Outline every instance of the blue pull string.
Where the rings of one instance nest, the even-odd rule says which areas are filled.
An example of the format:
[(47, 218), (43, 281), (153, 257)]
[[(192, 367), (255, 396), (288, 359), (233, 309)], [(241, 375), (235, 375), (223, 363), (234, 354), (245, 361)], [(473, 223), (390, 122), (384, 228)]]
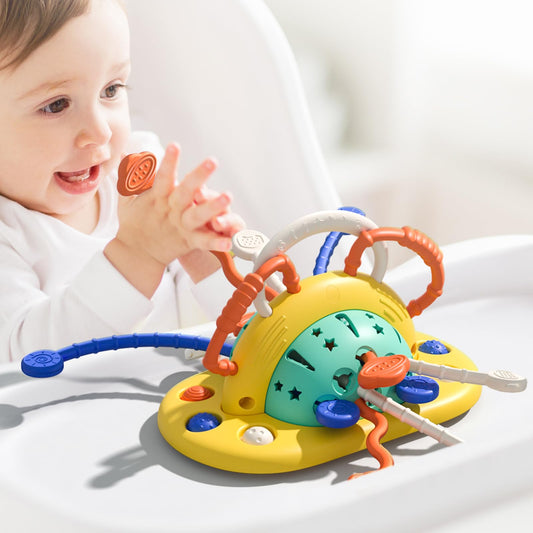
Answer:
[[(315, 262), (315, 266), (313, 271), (313, 275), (320, 274), (326, 272), (329, 265), (330, 260), (335, 249), (343, 236), (348, 234), (347, 233), (334, 231), (329, 233), (321, 247)], [(351, 212), (366, 216), (364, 212), (358, 208), (346, 206), (338, 209)]]
[[(210, 343), (211, 338), (177, 333), (135, 333), (126, 335), (118, 335), (102, 338), (94, 339), (84, 342), (72, 344), (57, 351), (47, 350), (42, 350), (30, 353), (21, 360), (21, 368), (23, 373), (31, 377), (49, 377), (59, 374), (63, 369), (65, 361), (105, 351), (144, 347), (166, 347), (190, 349), (205, 351)], [(220, 355), (230, 356), (233, 347), (232, 343), (224, 343), (220, 351)]]

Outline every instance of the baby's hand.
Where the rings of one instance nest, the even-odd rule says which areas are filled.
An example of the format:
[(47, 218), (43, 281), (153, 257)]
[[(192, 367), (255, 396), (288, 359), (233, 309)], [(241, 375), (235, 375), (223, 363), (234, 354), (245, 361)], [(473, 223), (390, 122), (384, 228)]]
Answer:
[[(237, 232), (244, 228), (244, 223), (241, 217), (231, 212), (228, 205), (228, 208), (223, 212), (209, 220), (207, 224), (207, 229), (214, 231), (219, 234), (231, 237)], [(203, 186), (195, 192), (194, 201), (197, 204), (202, 204), (215, 199), (221, 194), (208, 188)], [(209, 159), (204, 162), (204, 164), (216, 166), (216, 161)], [(231, 202), (231, 197), (228, 193), (224, 193), (229, 197)]]
[(231, 248), (231, 236), (243, 227), (241, 218), (229, 211), (231, 197), (226, 193), (217, 193), (206, 188), (205, 184), (217, 165), (212, 159), (208, 159), (191, 172), (179, 184), (177, 177), (179, 150), (178, 145), (172, 144), (168, 146), (152, 188), (137, 196), (121, 199), (119, 206), (119, 229), (116, 237), (105, 249), (106, 256), (129, 281), (145, 294), (151, 296), (157, 287), (166, 266), (175, 259), (185, 257), (195, 250), (210, 250), (225, 251)]
[[(176, 221), (176, 225), (182, 227), (191, 245), (188, 250), (209, 250), (226, 251), (231, 248), (231, 237), (244, 227), (243, 220), (229, 209), (233, 197), (228, 193), (219, 193), (207, 187), (206, 182), (217, 166), (216, 160), (209, 158), (187, 175), (184, 179), (172, 192), (169, 199)], [(181, 253), (178, 257), (185, 255)]]

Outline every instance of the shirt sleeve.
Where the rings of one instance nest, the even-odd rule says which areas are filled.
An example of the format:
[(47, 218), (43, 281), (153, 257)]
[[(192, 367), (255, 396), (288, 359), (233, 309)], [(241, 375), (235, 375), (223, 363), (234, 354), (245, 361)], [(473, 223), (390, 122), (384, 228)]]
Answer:
[(149, 315), (153, 306), (152, 302), (131, 286), (111, 264), (101, 252), (96, 253), (68, 285), (60, 287), (51, 294), (47, 294), (41, 290), (39, 277), (24, 260), (10, 246), (0, 245), (2, 275), (0, 285), (0, 363), (19, 360), (26, 354), (39, 349), (58, 349), (70, 344), (97, 337), (132, 332)]
[(189, 277), (183, 269), (178, 269), (176, 279), (176, 284), (178, 308), (178, 312), (180, 327), (188, 327), (214, 320), (218, 317), (232, 294), (234, 289), (226, 279), (221, 268), (214, 273), (198, 283), (194, 283)]
[[(225, 276), (221, 268), (198, 283), (193, 282), (182, 268), (178, 266), (176, 280), (178, 295), (180, 327), (189, 327), (209, 321), (213, 321), (219, 316), (236, 289)], [(233, 258), (237, 270), (243, 278), (253, 270), (253, 264), (237, 257)], [(256, 310), (251, 306), (247, 312)]]

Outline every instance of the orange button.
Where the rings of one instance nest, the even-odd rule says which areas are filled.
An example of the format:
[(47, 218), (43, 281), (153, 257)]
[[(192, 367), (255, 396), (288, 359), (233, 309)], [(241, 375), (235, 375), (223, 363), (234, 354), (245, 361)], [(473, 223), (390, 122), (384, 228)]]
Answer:
[(396, 385), (403, 380), (408, 371), (410, 366), (409, 359), (405, 356), (400, 354), (381, 357), (377, 357), (365, 363), (358, 375), (358, 382), (360, 386), (366, 389), (371, 389)]
[(155, 175), (156, 167), (156, 158), (151, 152), (142, 152), (127, 155), (121, 162), (119, 166), (117, 188), (119, 193), (124, 196), (137, 195), (152, 187)]
[(201, 401), (210, 398), (215, 393), (211, 389), (200, 385), (195, 385), (197, 386), (192, 386), (188, 388), (181, 394), (180, 399), (187, 401)]

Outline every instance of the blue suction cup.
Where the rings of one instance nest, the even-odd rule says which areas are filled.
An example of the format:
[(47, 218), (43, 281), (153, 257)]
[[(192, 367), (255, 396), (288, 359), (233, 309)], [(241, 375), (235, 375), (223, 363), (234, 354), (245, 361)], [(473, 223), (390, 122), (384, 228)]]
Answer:
[(55, 376), (62, 372), (64, 365), (63, 357), (57, 352), (48, 350), (41, 350), (30, 353), (23, 358), (21, 362), (21, 371), (28, 376), (36, 378), (43, 378)]

